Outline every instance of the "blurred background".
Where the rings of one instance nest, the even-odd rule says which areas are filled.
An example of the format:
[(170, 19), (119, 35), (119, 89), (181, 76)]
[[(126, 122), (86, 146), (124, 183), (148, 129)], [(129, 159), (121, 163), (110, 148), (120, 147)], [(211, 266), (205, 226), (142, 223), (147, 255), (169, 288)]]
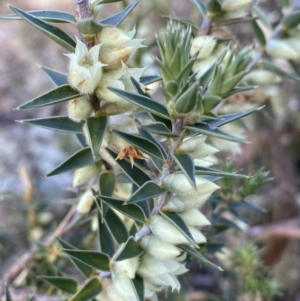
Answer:
[[(36, 243), (54, 230), (69, 209), (70, 200), (78, 198), (78, 191), (72, 188), (72, 174), (65, 174), (45, 179), (44, 175), (81, 147), (75, 138), (69, 135), (19, 123), (15, 120), (68, 114), (64, 103), (39, 109), (18, 111), (13, 109), (21, 104), (55, 87), (39, 67), (41, 65), (67, 73), (69, 60), (64, 54), (64, 50), (25, 22), (0, 20), (1, 59), (0, 102), (0, 275), (3, 279), (16, 260)], [(300, 196), (299, 191), (300, 177), (300, 86), (296, 81), (285, 78), (275, 86), (266, 86), (255, 95), (230, 99), (227, 105), (233, 105), (239, 110), (245, 107), (264, 104), (266, 106), (262, 113), (245, 118), (244, 123), (249, 143), (242, 146), (242, 150), (233, 154), (226, 152), (222, 159), (232, 158), (236, 169), (250, 175), (260, 169), (269, 170), (274, 180), (263, 186), (251, 200), (267, 210), (263, 213), (249, 212), (244, 213), (250, 226), (242, 233), (232, 230), (223, 234), (222, 241), (234, 248), (243, 243), (254, 243), (259, 251), (259, 259), (267, 268), (267, 273), (280, 284), (281, 293), (271, 300), (300, 300), (300, 220), (299, 216)], [(154, 46), (154, 33), (162, 31), (167, 21), (162, 15), (172, 15), (190, 20), (197, 25), (201, 25), (201, 17), (192, 2), (187, 0), (161, 1), (142, 1), (139, 5), (123, 24), (124, 29), (129, 30), (136, 24), (139, 38), (145, 38), (145, 44), (150, 46), (150, 53), (138, 53), (133, 65), (150, 65), (145, 73), (154, 74), (158, 70), (151, 64), (151, 55), (158, 55), (158, 51)], [(190, 275), (182, 279), (183, 295), (169, 295), (170, 300), (219, 300), (208, 297), (210, 293), (220, 297), (230, 284), (227, 273), (200, 267), (193, 262)], [(12, 0), (8, 2), (24, 10), (49, 9), (63, 10), (75, 14), (75, 6), (73, 1), (46, 0), (42, 1), (30, 0), (26, 1)], [(251, 45), (253, 35), (249, 24), (227, 26), (228, 30), (234, 34), (241, 45)], [(261, 1), (262, 7), (268, 11), (273, 25), (280, 20), (281, 12), (279, 4), (273, 0)], [(117, 3), (105, 6), (105, 10), (100, 12), (100, 17), (104, 18), (119, 10), (122, 4)], [(72, 25), (59, 25), (72, 36), (76, 35), (76, 31)], [(10, 13), (5, 3), (1, 1), (0, 14)], [(24, 285), (24, 276), (13, 280), (15, 285)], [(250, 297), (241, 293), (241, 300), (264, 300)], [(225, 254), (221, 259), (226, 270), (227, 261)], [(264, 278), (265, 270), (260, 273)]]

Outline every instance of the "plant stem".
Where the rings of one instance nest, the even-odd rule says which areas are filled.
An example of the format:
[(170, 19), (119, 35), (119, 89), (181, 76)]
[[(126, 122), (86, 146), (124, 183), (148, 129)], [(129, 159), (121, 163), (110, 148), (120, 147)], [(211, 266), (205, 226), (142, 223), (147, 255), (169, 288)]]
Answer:
[(92, 16), (92, 13), (90, 9), (89, 0), (74, 0), (77, 8), (77, 12), (79, 17), (79, 19), (83, 19), (88, 18)]

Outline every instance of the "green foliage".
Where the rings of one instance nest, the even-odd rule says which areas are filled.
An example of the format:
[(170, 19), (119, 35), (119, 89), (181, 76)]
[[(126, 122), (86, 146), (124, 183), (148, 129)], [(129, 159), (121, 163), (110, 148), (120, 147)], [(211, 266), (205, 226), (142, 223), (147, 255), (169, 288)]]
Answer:
[[(156, 40), (160, 55), (154, 59), (162, 75), (141, 76), (142, 72), (130, 67), (129, 61), (136, 49), (143, 47), (141, 40), (133, 38), (135, 29), (128, 33), (116, 28), (139, 2), (132, 3), (118, 13), (96, 22), (99, 5), (121, 1), (100, 0), (91, 3), (90, 16), (82, 16), (80, 9), (78, 18), (65, 12), (47, 11), (25, 12), (10, 5), (10, 9), (17, 14), (1, 15), (3, 19), (23, 19), (69, 51), (70, 64), (68, 75), (46, 67), (41, 67), (54, 84), (56, 88), (21, 105), (17, 109), (37, 108), (69, 101), (69, 116), (27, 119), (21, 122), (77, 135), (83, 147), (46, 175), (52, 176), (75, 170), (79, 188), (84, 194), (79, 200), (73, 226), (91, 222), (98, 235), (89, 234), (92, 238), (87, 250), (78, 248), (58, 238), (62, 251), (59, 256), (67, 256), (88, 280), (80, 285), (73, 278), (55, 274), (41, 278), (67, 293), (74, 294), (68, 301), (81, 301), (90, 300), (98, 296), (100, 300), (156, 300), (156, 292), (169, 287), (179, 290), (180, 284), (176, 277), (186, 272), (185, 263), (192, 258), (213, 268), (222, 269), (198, 250), (206, 241), (201, 228), (210, 224), (206, 216), (198, 210), (208, 199), (210, 206), (205, 214), (211, 216), (211, 226), (206, 232), (209, 242), (206, 247), (207, 256), (219, 251), (223, 244), (214, 242), (214, 236), (228, 229), (241, 230), (247, 222), (240, 209), (263, 210), (244, 198), (256, 193), (258, 188), (271, 180), (269, 173), (261, 170), (250, 176), (236, 172), (234, 163), (227, 159), (220, 167), (210, 168), (210, 160), (217, 150), (213, 145), (215, 138), (241, 144), (245, 139), (222, 127), (262, 109), (259, 105), (247, 110), (236, 108), (234, 112), (220, 114), (220, 108), (226, 105), (226, 99), (234, 95), (240, 95), (257, 87), (247, 85), (247, 78), (254, 71), (263, 70), (298, 80), (298, 76), (282, 70), (269, 60), (256, 62), (254, 51), (247, 46), (239, 52), (237, 46), (230, 46), (228, 38), (218, 38), (208, 35), (214, 22), (219, 25), (223, 22), (238, 22), (249, 8), (239, 1), (237, 11), (232, 11), (231, 1), (209, 0), (206, 5), (197, 0), (193, 1), (204, 16), (202, 34), (188, 21), (178, 18), (169, 22), (163, 36), (157, 35)], [(262, 265), (255, 247), (247, 245), (237, 248), (232, 267), (240, 277), (239, 287), (242, 292), (269, 298), (278, 292), (278, 287), (271, 277), (261, 278)], [(269, 41), (256, 21), (250, 16), (246, 21), (251, 21), (254, 35), (260, 50), (268, 49)], [(66, 33), (48, 22), (75, 23), (83, 39), (74, 41)], [(287, 32), (299, 25), (299, 11), (286, 15), (281, 21), (280, 28)], [(162, 99), (154, 99), (147, 86), (161, 80)], [(120, 118), (117, 125), (112, 123), (111, 115), (121, 115), (125, 113), (130, 121), (126, 123)], [(107, 287), (101, 284), (106, 277), (111, 278), (111, 285)], [(7, 289), (6, 301), (11, 300)], [(93, 172), (88, 167), (98, 167)]]

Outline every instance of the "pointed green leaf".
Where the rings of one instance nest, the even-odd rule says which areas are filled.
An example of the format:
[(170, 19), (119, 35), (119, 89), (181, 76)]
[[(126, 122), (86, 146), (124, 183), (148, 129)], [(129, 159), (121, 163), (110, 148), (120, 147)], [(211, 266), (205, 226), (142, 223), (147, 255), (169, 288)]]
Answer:
[[(56, 23), (54, 22), (61, 23), (76, 23), (75, 17), (74, 15), (67, 12), (54, 10), (34, 10), (32, 11), (26, 11), (26, 13), (31, 15), (37, 18), (42, 19), (46, 21)], [(17, 20), (23, 19), (17, 14), (7, 14), (5, 15), (0, 15), (0, 19)]]
[(145, 124), (147, 125), (142, 125), (141, 128), (149, 132), (160, 135), (168, 137), (178, 137), (179, 135), (172, 133), (169, 129), (164, 123), (160, 122), (154, 122), (156, 123)]
[(164, 211), (160, 211), (160, 213), (162, 216), (164, 218), (179, 230), (180, 232), (193, 246), (198, 247), (198, 246), (194, 240), (187, 226), (180, 216), (177, 213), (173, 212)]
[(135, 275), (135, 278), (131, 280), (134, 287), (135, 293), (137, 300), (138, 301), (144, 301), (144, 283), (143, 278), (138, 275)]
[(124, 201), (114, 198), (107, 197), (102, 195), (101, 195), (97, 197), (97, 202), (100, 199), (112, 208), (133, 219), (141, 223), (145, 223), (146, 221), (145, 215), (140, 207), (134, 204), (130, 204), (126, 205)]
[[(124, 160), (117, 160), (117, 162), (123, 171), (137, 186), (141, 186), (146, 182), (151, 180), (151, 178), (139, 168), (135, 165), (131, 166), (131, 163), (123, 159)], [(108, 151), (112, 156), (114, 159), (118, 156), (115, 153), (108, 149), (107, 148)]]
[(5, 291), (6, 301), (13, 301), (13, 300), (10, 293), (8, 288), (6, 284), (5, 289)]
[[(150, 141), (156, 145), (160, 150), (163, 155), (163, 156), (166, 160), (168, 156), (166, 151), (160, 142), (156, 139), (148, 132), (147, 131), (142, 129), (143, 128), (139, 128), (139, 132), (141, 136), (149, 141)], [(137, 124), (140, 126), (140, 123)]]
[(113, 255), (115, 251), (113, 239), (112, 235), (106, 223), (106, 222), (101, 220), (100, 212), (98, 212), (98, 233), (99, 237), (100, 251), (111, 256)]
[(251, 21), (252, 31), (253, 29), (254, 36), (260, 46), (263, 48), (266, 46), (266, 38), (262, 30), (258, 24), (257, 21), (253, 20), (255, 21)]
[(89, 140), (91, 144), (92, 152), (94, 159), (98, 156), (98, 153), (101, 146), (106, 129), (108, 120), (106, 116), (100, 117), (90, 117), (86, 120), (89, 138)]
[(115, 259), (116, 261), (120, 261), (136, 257), (139, 257), (144, 251), (140, 246), (134, 239), (133, 237), (129, 237), (129, 238), (126, 242), (121, 251), (120, 251)]
[(299, 25), (300, 21), (300, 10), (298, 9), (299, 10), (295, 10), (282, 17), (280, 24), (283, 30), (290, 30), (294, 28)]
[[(84, 276), (87, 278), (89, 278), (93, 273), (93, 269), (89, 266), (76, 259), (71, 257), (70, 259), (82, 274)], [(57, 239), (59, 243), (62, 247), (62, 248), (67, 249), (72, 249), (76, 250), (76, 248), (72, 245), (61, 239), (57, 237), (56, 239)]]
[(183, 93), (179, 96), (175, 103), (175, 108), (178, 113), (189, 113), (195, 106), (197, 102), (197, 98), (199, 87), (199, 83), (197, 82), (195, 82)]
[(53, 69), (42, 66), (41, 67), (41, 68), (47, 75), (50, 79), (56, 86), (60, 86), (64, 85), (68, 83), (67, 74), (62, 73)]
[(74, 258), (94, 268), (105, 271), (110, 271), (110, 262), (109, 257), (107, 254), (100, 252), (85, 250), (64, 249), (63, 250), (63, 251), (73, 258)]
[(241, 231), (242, 231), (241, 227), (236, 223), (226, 218), (218, 216), (219, 217), (214, 218), (211, 220), (211, 224), (212, 224), (214, 228), (221, 228), (222, 231), (228, 229), (235, 229)]
[(42, 276), (43, 277), (39, 277), (52, 285), (58, 288), (63, 291), (71, 294), (75, 294), (77, 291), (78, 287), (78, 283), (72, 278), (63, 277), (51, 276)]
[(75, 133), (77, 139), (80, 144), (80, 146), (82, 146), (84, 148), (88, 147), (88, 143), (87, 143), (85, 135), (83, 134), (76, 133), (76, 135)]
[(146, 85), (146, 86), (150, 84), (161, 80), (162, 79), (160, 75), (155, 75), (157, 76), (153, 75), (155, 76), (143, 76), (140, 78), (140, 82), (145, 85)]
[(238, 119), (242, 118), (251, 114), (257, 111), (259, 111), (265, 106), (261, 106), (263, 107), (255, 108), (251, 109), (235, 113), (233, 113), (225, 115), (220, 115), (217, 120), (209, 119), (211, 120), (203, 120), (203, 124), (204, 123), (208, 124), (212, 128), (221, 126), (234, 121)]
[(105, 25), (109, 25), (118, 26), (126, 17), (134, 8), (138, 3), (138, 1), (135, 2), (129, 5), (123, 10), (111, 16), (100, 21), (99, 23)]
[(234, 173), (228, 172), (224, 172), (220, 170), (196, 166), (195, 169), (195, 174), (198, 175), (205, 175), (222, 177), (233, 178), (241, 178), (248, 179), (249, 177), (249, 176), (241, 174)]
[(266, 212), (267, 210), (263, 208), (252, 203), (251, 203), (244, 201), (240, 201), (238, 202), (233, 202), (229, 204), (229, 207), (231, 207), (235, 209), (250, 209), (257, 210), (262, 212)]
[(80, 150), (66, 160), (45, 176), (47, 176), (47, 177), (67, 172), (87, 166), (95, 162), (94, 161), (91, 150), (89, 147)]
[(122, 1), (124, 0), (99, 0), (92, 3), (93, 8), (94, 7), (98, 5), (110, 3), (113, 3)]
[(74, 296), (67, 300), (70, 301), (88, 301), (92, 299), (98, 295), (102, 290), (102, 285), (101, 281), (98, 277), (94, 277), (87, 282)]
[(106, 171), (108, 172), (105, 172), (101, 173), (99, 180), (99, 186), (101, 194), (101, 195), (108, 196), (108, 197), (112, 196), (115, 186), (116, 178), (114, 172)]
[(9, 8), (19, 15), (23, 19), (35, 27), (42, 32), (51, 39), (67, 50), (71, 52), (74, 52), (76, 45), (75, 41), (68, 35), (60, 29), (32, 15), (25, 12), (24, 11), (13, 6), (9, 6)]
[(146, 139), (139, 136), (130, 134), (117, 130), (114, 129), (114, 132), (123, 139), (136, 148), (147, 154), (151, 157), (154, 157), (160, 160), (164, 160), (163, 156), (159, 148), (154, 144), (150, 141)]
[(171, 155), (175, 161), (178, 166), (185, 175), (192, 186), (193, 187), (196, 189), (195, 170), (193, 160), (186, 154), (181, 154), (179, 155), (171, 153)]
[(206, 258), (199, 252), (193, 248), (193, 247), (186, 244), (182, 244), (177, 246), (182, 249), (182, 250), (186, 252), (193, 257), (199, 260), (203, 263), (212, 267), (216, 268), (221, 271), (223, 271), (223, 269), (219, 266), (218, 266), (211, 262)]
[(135, 192), (130, 198), (127, 202), (127, 204), (134, 203), (136, 203), (151, 199), (160, 195), (166, 193), (166, 190), (162, 188), (152, 181), (148, 181), (150, 182), (147, 182), (137, 190)]
[(217, 128), (213, 128), (211, 127), (207, 124), (202, 123), (198, 123), (191, 126), (185, 126), (185, 128), (193, 131), (199, 133), (209, 136), (211, 136), (235, 142), (245, 142), (245, 140), (241, 138), (233, 136), (225, 132), (220, 130)]
[(112, 209), (108, 208), (105, 217), (105, 223), (106, 221), (108, 227), (118, 244), (120, 244), (126, 241), (128, 237), (128, 232), (124, 224), (120, 218)]
[(77, 98), (81, 96), (78, 91), (76, 91), (67, 84), (65, 85), (64, 85), (49, 91), (44, 94), (37, 97), (33, 99), (18, 107), (16, 108), (19, 109), (27, 109), (39, 107), (47, 106), (73, 99)]
[(161, 117), (166, 119), (170, 119), (167, 108), (161, 104), (155, 101), (151, 98), (147, 97), (141, 95), (128, 92), (118, 89), (112, 87), (108, 87), (108, 89), (131, 103), (132, 103), (146, 110), (155, 115), (157, 115)]
[(20, 120), (19, 122), (32, 125), (52, 130), (74, 133), (82, 133), (82, 128), (84, 124), (84, 122), (77, 123), (73, 121), (67, 116), (54, 116), (56, 117), (43, 118)]

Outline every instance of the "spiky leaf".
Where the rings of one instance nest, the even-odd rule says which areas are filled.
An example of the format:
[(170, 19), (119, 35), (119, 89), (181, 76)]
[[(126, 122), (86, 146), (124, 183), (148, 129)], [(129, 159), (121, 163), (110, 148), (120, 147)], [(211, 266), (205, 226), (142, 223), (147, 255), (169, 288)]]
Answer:
[(80, 150), (66, 160), (49, 173), (46, 175), (47, 177), (60, 174), (67, 172), (87, 166), (93, 163), (94, 163), (94, 159), (92, 155), (91, 149), (89, 147)]
[(193, 161), (188, 154), (181, 154), (179, 155), (171, 153), (172, 156), (178, 166), (185, 175), (192, 186), (193, 187), (196, 189), (195, 170)]
[[(74, 23), (76, 22), (75, 17), (74, 15), (67, 12), (54, 10), (33, 10), (31, 11), (26, 11), (26, 13), (31, 15), (35, 17), (46, 21), (56, 23), (54, 22), (61, 23)], [(17, 14), (6, 14), (4, 15), (0, 15), (0, 19), (17, 20), (23, 19)]]
[(136, 191), (135, 192), (130, 198), (127, 202), (127, 204), (132, 203), (136, 203), (151, 199), (160, 195), (166, 192), (166, 190), (162, 188), (152, 181), (148, 181), (150, 182), (147, 182)]
[(119, 253), (115, 260), (118, 261), (120, 261), (136, 257), (140, 256), (144, 251), (140, 246), (134, 239), (133, 237), (129, 237), (122, 249)]
[(126, 205), (124, 201), (117, 199), (104, 196), (103, 197), (102, 195), (97, 197), (97, 202), (101, 201), (101, 200), (107, 204), (110, 207), (135, 220), (140, 223), (145, 223), (146, 221), (145, 215), (140, 207), (134, 204), (130, 204)]
[(78, 283), (72, 278), (63, 277), (51, 276), (43, 276), (40, 278), (46, 281), (52, 285), (60, 289), (61, 290), (71, 294), (75, 294), (77, 291), (78, 287)]
[(67, 301), (88, 301), (92, 299), (98, 295), (102, 290), (102, 285), (101, 280), (97, 277), (90, 279), (76, 294)]
[(74, 258), (94, 268), (105, 271), (110, 271), (109, 257), (107, 254), (100, 252), (85, 250), (64, 249), (63, 250), (63, 251), (73, 258)]
[(74, 133), (82, 133), (82, 128), (84, 124), (84, 122), (77, 123), (73, 121), (67, 116), (54, 116), (56, 117), (43, 118), (20, 120), (19, 122), (32, 125), (52, 130)]
[(219, 266), (216, 265), (203, 256), (202, 254), (193, 248), (193, 247), (186, 244), (185, 244), (178, 245), (179, 248), (186, 252), (193, 257), (199, 260), (203, 263), (207, 265), (211, 266), (218, 269), (218, 270), (223, 271), (223, 269)]
[(118, 26), (126, 17), (134, 8), (138, 3), (138, 1), (135, 1), (135, 2), (129, 5), (123, 10), (111, 16), (100, 21), (99, 23), (105, 25), (109, 25)]
[(111, 256), (113, 255), (115, 251), (114, 246), (113, 238), (108, 226), (107, 225), (105, 221), (102, 221), (100, 214), (100, 212), (98, 212), (98, 229), (99, 239), (100, 249), (102, 252)]
[(44, 94), (37, 97), (29, 101), (18, 107), (16, 108), (19, 109), (27, 109), (39, 107), (47, 106), (74, 99), (79, 97), (81, 96), (78, 91), (77, 91), (72, 88), (67, 84), (66, 85), (60, 86), (54, 89), (49, 91)]
[(168, 112), (165, 106), (155, 101), (151, 98), (147, 97), (141, 95), (128, 92), (118, 89), (111, 87), (108, 88), (108, 89), (129, 102), (134, 104), (142, 108), (155, 115), (157, 115), (161, 117), (166, 119), (170, 119)]
[(138, 301), (144, 301), (144, 285), (143, 278), (138, 275), (135, 275), (135, 278), (131, 280), (134, 287), (136, 297)]
[(73, 53), (76, 46), (76, 45), (75, 41), (68, 35), (60, 29), (24, 11), (13, 6), (9, 6), (9, 8), (15, 12), (17, 14), (23, 19), (45, 34), (47, 36), (61, 46), (67, 50)]
[[(89, 278), (93, 273), (93, 268), (92, 268), (89, 266), (76, 259), (71, 257), (70, 259), (82, 274), (83, 275), (87, 278)], [(59, 238), (56, 238), (61, 246), (65, 249), (72, 249), (76, 250), (76, 248), (74, 246)]]
[(161, 80), (162, 79), (160, 75), (155, 75), (153, 76), (143, 76), (140, 78), (140, 82), (145, 85), (146, 85), (146, 86), (150, 84)]
[(98, 155), (98, 153), (101, 146), (102, 142), (106, 129), (108, 120), (106, 116), (100, 117), (91, 117), (87, 118), (86, 122), (88, 131), (89, 139), (91, 145), (92, 153), (95, 160)]
[(64, 85), (68, 83), (67, 74), (65, 74), (53, 69), (45, 67), (46, 66), (41, 66), (41, 68), (47, 75), (50, 79), (56, 86), (60, 86)]
[(160, 122), (154, 122), (156, 123), (145, 124), (147, 125), (142, 125), (141, 128), (149, 132), (160, 135), (168, 137), (178, 137), (179, 135), (172, 133), (169, 129), (164, 123)]
[(187, 226), (180, 216), (176, 213), (174, 212), (160, 211), (160, 214), (174, 226), (175, 226), (180, 232), (193, 246), (198, 247)]

